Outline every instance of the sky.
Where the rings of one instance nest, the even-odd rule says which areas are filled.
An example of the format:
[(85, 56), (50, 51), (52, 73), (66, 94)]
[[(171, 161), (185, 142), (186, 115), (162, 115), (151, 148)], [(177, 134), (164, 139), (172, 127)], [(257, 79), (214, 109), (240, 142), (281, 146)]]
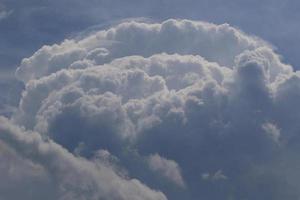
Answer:
[(0, 200), (36, 200), (40, 199), (59, 200), (192, 200), (196, 199), (211, 200), (219, 199), (226, 200), (291, 200), (300, 199), (300, 162), (298, 156), (300, 152), (300, 110), (298, 104), (300, 100), (300, 73), (298, 65), (300, 59), (297, 53), (300, 45), (299, 26), (299, 15), (300, 2), (288, 0), (227, 0), (155, 0), (151, 1), (141, 0), (0, 0)]

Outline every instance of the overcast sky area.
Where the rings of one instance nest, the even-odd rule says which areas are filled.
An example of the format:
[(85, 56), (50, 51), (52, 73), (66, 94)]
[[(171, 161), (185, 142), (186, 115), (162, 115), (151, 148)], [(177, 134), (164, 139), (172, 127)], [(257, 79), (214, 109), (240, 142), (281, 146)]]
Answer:
[(300, 157), (300, 107), (300, 58), (297, 53), (300, 46), (300, 1), (285, 0), (99, 0), (0, 0), (0, 200), (174, 200), (300, 200)]

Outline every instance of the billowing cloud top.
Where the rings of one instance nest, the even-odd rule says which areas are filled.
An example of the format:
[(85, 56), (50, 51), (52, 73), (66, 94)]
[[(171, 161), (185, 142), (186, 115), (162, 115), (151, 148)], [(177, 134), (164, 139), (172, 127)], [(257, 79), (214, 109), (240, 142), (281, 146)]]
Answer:
[[(68, 200), (73, 199), (150, 199), (260, 199), (299, 199), (298, 173), (295, 160), (299, 146), (299, 129), (300, 111), (297, 107), (300, 97), (300, 73), (293, 71), (292, 67), (281, 62), (280, 58), (266, 42), (246, 34), (225, 24), (220, 25), (184, 20), (169, 20), (164, 22), (155, 24), (136, 22), (125, 22), (109, 29), (92, 33), (79, 39), (67, 40), (60, 44), (43, 47), (30, 57), (23, 60), (16, 73), (17, 77), (26, 84), (18, 109), (10, 121), (1, 118), (0, 147), (5, 150), (0, 155), (3, 160), (10, 158), (2, 171), (9, 182), (0, 184), (0, 191), (5, 191), (3, 198), (10, 199), (19, 199), (19, 194), (28, 199), (38, 199), (48, 195), (50, 199)], [(14, 173), (8, 173), (12, 166), (17, 166)], [(15, 187), (21, 191), (17, 195), (13, 192)], [(41, 190), (34, 191), (35, 186)]]
[(254, 38), (248, 37), (237, 30), (226, 24), (218, 26), (211, 24), (200, 22), (168, 20), (160, 24), (149, 24), (133, 22), (123, 23), (117, 26), (104, 31), (100, 31), (80, 40), (67, 40), (59, 45), (49, 46), (45, 46), (35, 53), (32, 57), (23, 60), (17, 74), (20, 79), (26, 82), (31, 79), (35, 79), (52, 73), (64, 68), (81, 67), (87, 67), (87, 63), (82, 61), (92, 61), (94, 65), (107, 63), (117, 58), (133, 55), (139, 55), (145, 57), (165, 52), (169, 54), (196, 55), (200, 55), (210, 61), (217, 62), (222, 65), (233, 65), (235, 56), (247, 49), (252, 50), (257, 47), (265, 45), (261, 42)]

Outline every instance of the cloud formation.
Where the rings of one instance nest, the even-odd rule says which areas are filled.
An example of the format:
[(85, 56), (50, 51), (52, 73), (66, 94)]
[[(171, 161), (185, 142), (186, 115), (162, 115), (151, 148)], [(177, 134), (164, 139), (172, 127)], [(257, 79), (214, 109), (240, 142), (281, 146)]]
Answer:
[[(295, 158), (289, 153), (298, 147), (300, 110), (296, 109), (300, 98), (300, 74), (290, 66), (282, 62), (280, 58), (267, 43), (258, 38), (250, 36), (226, 24), (221, 25), (185, 20), (168, 20), (160, 23), (125, 22), (105, 30), (94, 32), (81, 38), (66, 40), (62, 43), (43, 47), (30, 57), (23, 60), (16, 73), (18, 78), (26, 84), (18, 109), (12, 118), (13, 124), (2, 118), (1, 140), (8, 152), (4, 157), (16, 157), (11, 164), (22, 162), (23, 168), (29, 168), (27, 176), (47, 185), (43, 189), (59, 198), (94, 199), (100, 198), (113, 199), (264, 199), (297, 199), (300, 194), (293, 177), (284, 169), (275, 167), (283, 157)], [(33, 178), (31, 172), (36, 170), (34, 166), (41, 170), (41, 175)], [(54, 184), (42, 181), (48, 178), (54, 178)], [(22, 126), (22, 130), (14, 126)], [(78, 182), (83, 184), (73, 185)]]
[(233, 65), (235, 56), (246, 50), (251, 50), (259, 46), (263, 46), (265, 44), (254, 38), (248, 37), (241, 32), (233, 28), (226, 24), (217, 26), (209, 23), (200, 22), (168, 20), (160, 24), (150, 24), (134, 22), (123, 23), (104, 31), (100, 31), (80, 40), (65, 40), (61, 45), (44, 46), (31, 57), (23, 60), (16, 74), (21, 80), (26, 81), (48, 75), (61, 69), (73, 67), (78, 68), (82, 67), (84, 68), (92, 64), (97, 65), (106, 63), (118, 58), (133, 55), (138, 55), (148, 57), (157, 53), (200, 55), (210, 61), (218, 62), (221, 65)]
[[(0, 128), (1, 134), (1, 150), (2, 148), (1, 158), (5, 160), (5, 164), (2, 168), (1, 172), (10, 172), (5, 175), (7, 182), (2, 189), (1, 198), (10, 199), (16, 199), (20, 198), (27, 199), (39, 199), (37, 198), (67, 200), (75, 199), (123, 199), (156, 199), (164, 200), (167, 198), (161, 193), (153, 191), (135, 179), (130, 180), (120, 176), (110, 168), (103, 164), (98, 160), (88, 160), (76, 157), (57, 144), (50, 140), (44, 142), (40, 135), (34, 132), (25, 132), (11, 124), (6, 118), (1, 118)], [(15, 192), (19, 186), (21, 191)], [(18, 179), (21, 183), (17, 183)]]
[(156, 172), (160, 173), (165, 177), (176, 184), (181, 187), (184, 187), (184, 181), (181, 174), (180, 169), (178, 165), (175, 161), (171, 160), (169, 160), (158, 155), (159, 154), (155, 154), (150, 156), (149, 155), (148, 162), (150, 169)]

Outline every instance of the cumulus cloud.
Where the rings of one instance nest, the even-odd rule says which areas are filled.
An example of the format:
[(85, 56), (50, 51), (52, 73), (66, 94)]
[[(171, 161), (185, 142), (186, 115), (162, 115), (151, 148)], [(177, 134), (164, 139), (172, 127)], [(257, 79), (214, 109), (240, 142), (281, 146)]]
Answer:
[[(296, 185), (289, 174), (271, 167), (278, 164), (280, 156), (288, 154), (291, 146), (297, 148), (300, 113), (296, 108), (299, 101), (300, 73), (293, 71), (292, 67), (282, 62), (280, 58), (266, 42), (242, 32), (226, 24), (221, 25), (185, 20), (169, 20), (160, 23), (125, 22), (108, 29), (92, 33), (79, 39), (70, 39), (58, 44), (43, 47), (29, 58), (24, 58), (15, 75), (26, 84), (18, 109), (12, 118), (14, 125), (23, 127), (24, 132), (17, 128), (3, 135), (2, 141), (22, 158), (29, 161), (21, 166), (32, 168), (32, 163), (37, 165), (47, 174), (38, 178), (38, 182), (45, 177), (59, 177), (55, 183), (65, 189), (54, 194), (85, 198), (108, 198), (111, 193), (118, 196), (113, 196), (109, 199), (254, 199), (297, 199), (299, 195)], [(74, 182), (83, 182), (84, 187), (71, 185)], [(84, 192), (73, 194), (74, 190)], [(115, 192), (114, 188), (123, 188)], [(37, 139), (31, 142), (33, 136)], [(68, 168), (68, 173), (62, 173)]]
[[(233, 65), (234, 57), (248, 48), (250, 50), (263, 45), (258, 39), (247, 37), (238, 30), (233, 28), (226, 24), (217, 26), (217, 25), (201, 22), (168, 20), (160, 24), (150, 24), (133, 22), (123, 23), (107, 30), (100, 31), (80, 40), (65, 40), (61, 45), (45, 46), (36, 52), (32, 57), (23, 59), (21, 65), (17, 71), (17, 75), (21, 80), (26, 81), (48, 75), (61, 69), (68, 68), (76, 61), (83, 61), (87, 59), (96, 64), (101, 64), (106, 63), (116, 58), (133, 55), (140, 55), (145, 57), (164, 52), (170, 54), (178, 53), (183, 54), (200, 55), (208, 60), (218, 62), (222, 65)], [(87, 62), (81, 66), (86, 67)]]

